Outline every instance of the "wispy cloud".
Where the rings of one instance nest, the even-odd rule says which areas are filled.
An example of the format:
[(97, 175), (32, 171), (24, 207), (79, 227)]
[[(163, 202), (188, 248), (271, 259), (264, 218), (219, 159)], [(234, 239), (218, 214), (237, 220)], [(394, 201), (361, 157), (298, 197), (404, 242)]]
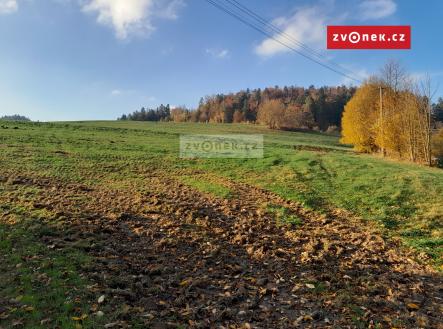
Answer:
[(361, 20), (371, 20), (384, 18), (389, 16), (395, 13), (397, 8), (397, 5), (394, 0), (364, 0), (359, 6), (360, 11), (359, 16)]
[(395, 13), (397, 6), (394, 0), (364, 0), (348, 10), (338, 12), (338, 7), (334, 5), (334, 1), (329, 1), (320, 2), (315, 5), (307, 6), (296, 9), (291, 15), (278, 17), (272, 21), (272, 24), (278, 27), (283, 33), (274, 33), (272, 38), (266, 38), (254, 49), (256, 54), (265, 57), (269, 57), (276, 54), (292, 51), (283, 44), (286, 44), (295, 49), (301, 49), (300, 43), (315, 49), (325, 49), (326, 26), (334, 24), (343, 23), (348, 17), (355, 17), (359, 20), (364, 20), (377, 19), (387, 17)]
[(115, 90), (112, 90), (110, 94), (113, 96), (118, 96), (122, 94), (122, 91), (118, 89), (113, 89)]
[(110, 92), (111, 97), (112, 96), (119, 96), (124, 95), (133, 94), (137, 91), (130, 89), (132, 90), (130, 90), (115, 89)]
[(161, 5), (157, 6), (158, 8), (157, 12), (157, 16), (167, 19), (171, 19), (173, 20), (178, 18), (178, 13), (181, 8), (185, 6), (185, 4), (184, 0), (170, 0), (170, 1), (165, 4), (167, 5)]
[[(298, 41), (311, 46), (317, 47), (324, 43), (325, 37), (325, 30), (327, 23), (331, 21), (325, 9), (319, 6), (311, 6), (300, 8), (292, 15), (288, 17), (278, 17), (271, 22), (280, 29), (284, 33), (275, 34), (272, 38), (268, 38), (262, 41), (259, 45), (255, 47), (255, 53), (261, 56), (271, 56), (276, 54), (291, 51), (281, 43), (288, 44), (294, 48), (299, 48), (299, 46), (290, 40), (291, 39), (295, 39)], [(339, 15), (336, 20), (339, 21), (340, 19)], [(291, 38), (289, 40), (287, 36)]]
[(0, 0), (0, 14), (10, 14), (16, 12), (18, 9), (18, 4), (17, 0)]
[(179, 8), (185, 4), (182, 0), (171, 0), (167, 1), (163, 0), (84, 0), (82, 3), (82, 10), (86, 13), (92, 13), (97, 15), (97, 22), (104, 25), (112, 27), (115, 31), (116, 37), (120, 39), (125, 39), (132, 35), (140, 35), (147, 36), (155, 30), (152, 21), (154, 17), (159, 17), (167, 19), (176, 19)]
[(215, 58), (223, 59), (228, 57), (230, 53), (228, 49), (220, 49), (212, 48), (208, 48), (205, 50), (206, 54), (207, 54)]

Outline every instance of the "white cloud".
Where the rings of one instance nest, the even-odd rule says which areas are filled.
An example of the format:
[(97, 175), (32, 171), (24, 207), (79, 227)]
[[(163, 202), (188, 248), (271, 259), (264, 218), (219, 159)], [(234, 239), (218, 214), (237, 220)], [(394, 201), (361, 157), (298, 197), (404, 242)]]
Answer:
[(112, 96), (117, 96), (122, 94), (122, 91), (118, 89), (114, 89), (116, 90), (112, 90), (111, 93)]
[(378, 19), (390, 16), (396, 12), (397, 6), (394, 0), (365, 0), (359, 5), (360, 12), (359, 16), (361, 20), (365, 20)]
[(145, 104), (148, 103), (149, 105), (153, 105), (154, 103), (158, 102), (158, 98), (152, 95), (146, 95), (140, 94), (138, 98), (140, 101), (140, 102)]
[[(300, 45), (292, 41), (294, 39), (314, 49), (325, 49), (326, 26), (343, 22), (345, 19), (351, 17), (351, 8), (347, 11), (338, 12), (333, 1), (323, 1), (317, 5), (302, 7), (296, 10), (293, 15), (283, 17), (279, 17), (273, 20), (272, 24), (279, 28), (283, 33), (273, 33), (273, 38), (267, 38), (255, 47), (255, 53), (261, 56), (268, 57), (276, 54), (291, 51), (284, 43), (295, 49), (301, 49)], [(389, 16), (395, 13), (397, 6), (394, 0), (364, 0), (354, 8), (354, 15), (357, 19), (362, 20), (377, 19)]]
[(110, 92), (111, 97), (112, 96), (115, 96), (128, 95), (136, 93), (136, 91), (131, 89), (129, 90), (115, 89)]
[(18, 5), (17, 0), (0, 0), (0, 14), (9, 14), (17, 11), (18, 9)]
[(166, 5), (162, 7), (161, 5), (159, 9), (158, 8), (157, 14), (158, 16), (167, 19), (176, 19), (178, 18), (178, 14), (177, 14), (180, 9), (181, 8), (185, 6), (185, 2), (182, 0), (171, 0), (173, 1), (169, 1)]
[[(298, 9), (291, 17), (280, 17), (272, 21), (272, 24), (278, 27), (283, 33), (272, 35), (275, 39), (296, 49), (300, 47), (289, 40), (287, 36), (289, 35), (291, 39), (295, 39), (305, 44), (312, 46), (318, 46), (324, 43), (326, 26), (329, 19), (324, 10), (320, 7), (316, 6), (306, 7)], [(271, 56), (279, 53), (291, 51), (287, 47), (271, 38), (267, 38), (260, 43), (255, 49), (255, 51), (258, 55), (265, 56)]]
[(229, 56), (229, 50), (227, 49), (223, 49), (207, 48), (205, 52), (213, 57), (221, 59), (226, 58)]
[(125, 39), (134, 34), (141, 35), (149, 35), (155, 28), (152, 23), (153, 16), (169, 19), (176, 19), (178, 10), (183, 4), (182, 0), (174, 0), (170, 1), (162, 0), (84, 0), (82, 3), (82, 10), (87, 13), (97, 13), (97, 22), (104, 25), (111, 26), (115, 31), (116, 37), (120, 39)]

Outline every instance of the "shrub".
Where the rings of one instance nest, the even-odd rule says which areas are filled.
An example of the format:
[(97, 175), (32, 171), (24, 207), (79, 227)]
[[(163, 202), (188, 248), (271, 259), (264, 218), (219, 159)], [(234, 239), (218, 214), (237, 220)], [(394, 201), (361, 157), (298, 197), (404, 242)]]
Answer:
[(433, 156), (436, 158), (438, 166), (443, 167), (443, 128), (441, 128), (433, 135), (432, 140), (432, 148)]

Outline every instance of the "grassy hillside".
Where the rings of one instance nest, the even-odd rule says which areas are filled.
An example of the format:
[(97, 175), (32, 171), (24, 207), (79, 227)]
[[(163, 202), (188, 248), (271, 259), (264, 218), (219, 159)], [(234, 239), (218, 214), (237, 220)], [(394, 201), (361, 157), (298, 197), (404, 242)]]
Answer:
[[(439, 276), (423, 262), (442, 268), (443, 170), (392, 162), (356, 153), (338, 143), (338, 138), (321, 134), (272, 131), (260, 126), (121, 122), (73, 122), (69, 123), (1, 123), (0, 132), (0, 327), (48, 328), (163, 327), (166, 322), (169, 328), (232, 326), (242, 329), (244, 323), (269, 327), (325, 326), (366, 328), (370, 326), (391, 328), (434, 327), (440, 322)], [(184, 133), (264, 133), (265, 149), (263, 159), (179, 159), (179, 136)], [(416, 253), (402, 247), (399, 240), (423, 253)], [(421, 286), (412, 299), (410, 291)]]
[[(140, 174), (151, 175), (160, 170), (166, 170), (186, 184), (211, 194), (225, 198), (232, 197), (225, 179), (240, 181), (272, 191), (287, 199), (299, 202), (306, 207), (323, 212), (341, 209), (363, 218), (379, 223), (385, 234), (402, 239), (406, 245), (411, 246), (430, 256), (434, 264), (441, 267), (443, 250), (443, 170), (389, 161), (366, 155), (356, 154), (349, 148), (339, 144), (337, 137), (314, 133), (272, 131), (260, 126), (237, 124), (215, 124), (124, 122), (103, 122), (39, 123), (12, 123), (2, 124), (9, 129), (0, 129), (0, 160), (3, 173), (14, 173), (21, 176), (32, 175), (57, 178), (70, 182), (79, 182), (117, 187), (143, 183), (140, 179)], [(185, 160), (179, 159), (179, 136), (183, 133), (244, 133), (265, 134), (265, 155), (263, 159), (207, 159)]]

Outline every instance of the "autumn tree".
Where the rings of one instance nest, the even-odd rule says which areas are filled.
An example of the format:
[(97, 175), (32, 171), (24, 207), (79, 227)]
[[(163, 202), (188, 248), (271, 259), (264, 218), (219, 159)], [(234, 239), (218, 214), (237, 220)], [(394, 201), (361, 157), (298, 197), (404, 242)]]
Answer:
[(173, 108), (170, 112), (170, 116), (172, 121), (177, 122), (185, 122), (190, 121), (190, 110), (189, 110), (184, 106), (180, 106)]
[(379, 89), (379, 112), (376, 131), (376, 143), (384, 156), (388, 153), (390, 156), (403, 157), (406, 148), (405, 144), (404, 125), (400, 123), (404, 118), (401, 113), (405, 111), (404, 97), (408, 85), (409, 79), (405, 69), (398, 60), (389, 60), (381, 69), (378, 77), (376, 78)]
[(273, 100), (269, 100), (264, 102), (260, 105), (257, 118), (258, 118), (259, 123), (267, 125), (270, 129), (277, 129), (281, 127), (283, 122), (284, 116), (284, 109), (285, 111), (284, 105), (279, 100), (275, 99)]
[(342, 134), (341, 143), (353, 145), (356, 150), (363, 152), (373, 152), (378, 149), (375, 142), (376, 134), (374, 130), (377, 120), (378, 106), (378, 86), (372, 82), (366, 82), (358, 89), (353, 97), (346, 105), (343, 113), (342, 122)]
[(398, 62), (390, 61), (383, 68), (379, 76), (371, 79), (360, 87), (345, 108), (342, 121), (342, 142), (354, 145), (355, 149), (366, 152), (381, 151), (385, 155), (396, 158), (407, 159), (413, 162), (419, 162), (431, 165), (432, 145), (431, 141), (432, 129), (432, 94), (430, 78), (423, 82), (419, 83), (410, 78), (406, 71)]
[[(265, 88), (264, 90), (258, 89), (251, 90), (247, 89), (234, 93), (213, 95), (201, 99), (197, 112), (201, 115), (200, 121), (223, 122), (227, 123), (240, 121), (253, 123), (259, 122), (258, 113), (262, 105), (267, 102), (273, 100), (279, 101), (288, 111), (286, 117), (291, 118), (298, 117), (296, 121), (284, 121), (281, 126), (285, 129), (288, 127), (302, 127), (310, 129), (316, 126), (318, 126), (325, 130), (331, 125), (340, 126), (341, 120), (341, 116), (345, 104), (355, 92), (355, 88), (349, 88), (344, 86), (315, 88), (313, 85), (308, 88), (293, 86), (280, 87), (279, 86)], [(292, 111), (296, 107), (296, 112)]]
[(431, 105), (432, 94), (431, 79), (428, 77), (421, 81), (416, 81), (409, 76), (406, 71), (398, 62), (390, 61), (383, 67), (381, 78), (381, 82), (384, 86), (383, 91), (383, 113), (382, 122), (384, 126), (379, 132), (378, 141), (383, 141), (378, 144), (385, 148), (390, 155), (394, 157), (408, 159), (414, 162), (420, 162), (431, 165), (431, 150), (432, 146), (431, 142), (432, 128), (432, 103)]
[(432, 165), (432, 118), (432, 100), (434, 93), (432, 89), (432, 84), (431, 79), (428, 74), (420, 84), (420, 91), (418, 94), (418, 105), (419, 123), (419, 127), (421, 135), (422, 144), (422, 148), (424, 155), (424, 160), (427, 165)]
[(322, 87), (318, 88), (311, 86), (307, 88), (296, 86), (287, 86), (281, 87), (276, 86), (263, 89), (243, 90), (233, 93), (211, 95), (201, 98), (197, 109), (190, 110), (186, 116), (184, 111), (178, 110), (173, 112), (162, 106), (156, 109), (143, 108), (119, 119), (146, 121), (165, 121), (170, 120), (181, 121), (186, 117), (186, 121), (197, 122), (210, 122), (223, 123), (240, 122), (255, 123), (260, 121), (258, 117), (259, 110), (263, 107), (266, 102), (273, 101), (280, 103), (283, 108), (283, 115), (273, 120), (275, 128), (284, 129), (302, 128), (311, 129), (315, 127), (325, 130), (330, 126), (340, 126), (342, 113), (345, 105), (355, 92), (355, 88), (343, 86), (333, 87)]
[(313, 113), (309, 109), (295, 105), (288, 105), (284, 110), (284, 119), (282, 124), (282, 128), (289, 129), (311, 129), (314, 125), (314, 120)]
[(233, 122), (236, 123), (240, 123), (244, 121), (244, 117), (243, 113), (239, 110), (236, 110), (233, 115)]

